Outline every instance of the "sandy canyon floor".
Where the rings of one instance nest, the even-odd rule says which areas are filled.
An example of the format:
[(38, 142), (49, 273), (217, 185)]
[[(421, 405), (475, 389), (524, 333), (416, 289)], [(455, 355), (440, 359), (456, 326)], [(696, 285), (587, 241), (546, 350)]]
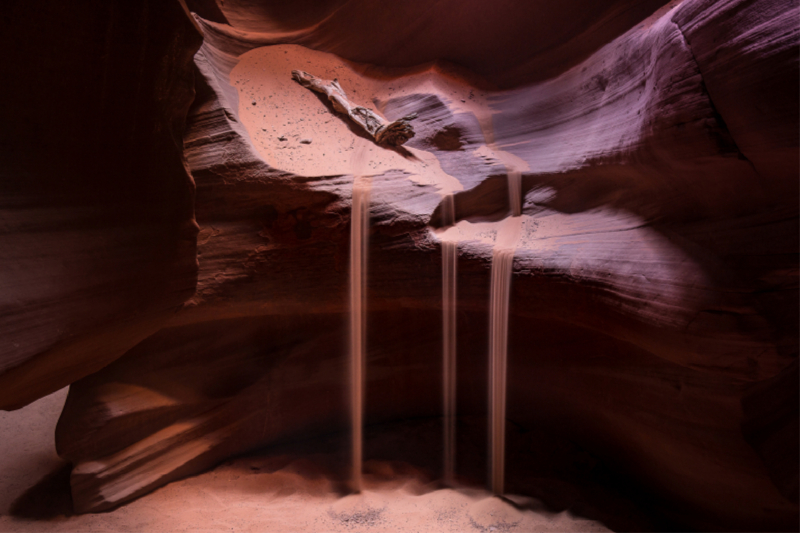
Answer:
[(17, 411), (0, 413), (0, 531), (282, 531), (417, 531), (421, 532), (480, 531), (512, 531), (525, 532), (572, 531), (597, 532), (609, 530), (598, 522), (575, 517), (568, 512), (549, 513), (533, 499), (511, 497), (516, 504), (496, 498), (480, 488), (443, 489), (423, 470), (405, 463), (373, 460), (366, 463), (365, 490), (359, 495), (350, 494), (331, 474), (330, 463), (332, 457), (319, 454), (293, 453), (288, 447), (269, 454), (258, 454), (227, 461), (211, 471), (173, 483), (114, 511), (99, 514), (71, 515), (67, 467), (55, 454), (53, 432), (68, 390), (64, 389)]

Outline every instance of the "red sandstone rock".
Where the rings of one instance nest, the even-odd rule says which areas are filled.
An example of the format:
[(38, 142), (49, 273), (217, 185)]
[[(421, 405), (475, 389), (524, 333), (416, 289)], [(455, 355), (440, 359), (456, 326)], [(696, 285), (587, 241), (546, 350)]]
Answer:
[(196, 227), (193, 220), (193, 183), (185, 167), (181, 143), (187, 111), (193, 97), (191, 57), (200, 43), (200, 34), (179, 2), (167, 2), (155, 12), (140, 3), (112, 2), (80, 10), (43, 1), (16, 2), (6, 5), (0, 43), (7, 52), (2, 105), (0, 204), (0, 408), (15, 409), (98, 370), (159, 329), (167, 317), (193, 292), (196, 278)]
[[(417, 136), (407, 144), (410, 155), (374, 148), (362, 173), (372, 173), (372, 229), (369, 264), (367, 421), (374, 423), (440, 415), (441, 292), (439, 239), (459, 236), (458, 320), (459, 415), (481, 417), (486, 413), (487, 314), (494, 222), (508, 215), (507, 165), (523, 172), (524, 221), (515, 259), (509, 337), (508, 417), (513, 423), (567, 437), (654, 495), (653, 510), (695, 528), (761, 530), (797, 527), (797, 115), (796, 4), (774, 0), (709, 2), (672, 3), (620, 36), (650, 4), (640, 2), (619, 18), (609, 15), (624, 4), (588, 6), (574, 22), (508, 4), (489, 14), (460, 3), (457, 17), (440, 18), (448, 2), (437, 4), (407, 34), (392, 32), (415, 7), (403, 6), (366, 26), (350, 13), (365, 3), (313, 3), (314, 9), (286, 12), (230, 1), (219, 12), (201, 3), (216, 23), (200, 21), (206, 40), (195, 58), (197, 90), (184, 137), (185, 156), (196, 184), (198, 278), (195, 293), (173, 317), (137, 331), (144, 340), (113, 343), (125, 356), (86, 354), (93, 367), (77, 369), (57, 434), (58, 453), (73, 463), (73, 499), (79, 512), (107, 510), (177, 478), (208, 468), (225, 457), (275, 443), (346, 428), (346, 319), (349, 212), (356, 134), (327, 112), (325, 102), (281, 86), (276, 74), (285, 68), (341, 69), (344, 89), (361, 91), (389, 121), (418, 111)], [(460, 62), (510, 90), (494, 91), (454, 68), (384, 69), (442, 58)], [(457, 226), (441, 233), (441, 190), (455, 191)], [(526, 491), (542, 490), (533, 473), (509, 467), (509, 483)], [(536, 17), (551, 24), (528, 48), (516, 45)], [(486, 27), (483, 40), (466, 31), (477, 19)], [(346, 64), (324, 51), (382, 66)], [(258, 50), (259, 45), (306, 44), (318, 52), (294, 46)], [(294, 142), (306, 133), (311, 122), (313, 144)], [(565, 34), (571, 39), (544, 55)]]
[(665, 4), (665, 0), (615, 0), (603, 2), (586, 2), (555, 0), (526, 3), (503, 0), (488, 4), (475, 0), (405, 1), (387, 9), (384, 3), (359, 0), (308, 0), (283, 6), (246, 0), (227, 0), (219, 6), (224, 17), (214, 16), (214, 22), (226, 18), (235, 29), (263, 35), (278, 42), (299, 44), (314, 49), (333, 53), (348, 60), (390, 67), (414, 67), (422, 63), (445, 60), (466, 67), (497, 85), (505, 87), (549, 78), (573, 66)]

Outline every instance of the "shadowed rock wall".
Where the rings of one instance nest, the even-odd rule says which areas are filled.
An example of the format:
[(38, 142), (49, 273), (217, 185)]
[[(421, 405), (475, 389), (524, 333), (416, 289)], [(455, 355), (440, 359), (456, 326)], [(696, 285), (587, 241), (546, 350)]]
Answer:
[(84, 2), (80, 7), (42, 1), (5, 3), (0, 24), (0, 43), (9, 53), (4, 61), (6, 76), (1, 99), (0, 166), (0, 340), (0, 407), (18, 408), (99, 369), (160, 328), (162, 321), (193, 292), (196, 278), (196, 226), (193, 220), (193, 183), (185, 167), (182, 144), (186, 113), (194, 95), (191, 61), (202, 37), (180, 2)]
[[(73, 463), (73, 499), (80, 512), (107, 510), (178, 478), (209, 468), (226, 457), (268, 445), (346, 429), (347, 290), (352, 169), (333, 160), (361, 140), (319, 99), (290, 84), (274, 94), (259, 93), (257, 76), (268, 80), (282, 54), (307, 70), (337, 68), (343, 87), (391, 120), (418, 111), (417, 135), (400, 154), (373, 147), (368, 297), (367, 422), (373, 424), (440, 415), (442, 193), (418, 163), (427, 153), (461, 187), (454, 195), (459, 236), (458, 311), (459, 415), (476, 420), (486, 415), (489, 281), (492, 249), (501, 221), (509, 216), (507, 168), (511, 163), (522, 172), (523, 220), (514, 262), (509, 337), (508, 419), (516, 426), (571, 441), (652, 497), (647, 511), (702, 530), (776, 530), (797, 528), (798, 180), (798, 4), (779, 0), (709, 2), (688, 0), (659, 6), (645, 3), (595, 3), (573, 19), (554, 6), (502, 4), (488, 14), (459, 3), (458, 16), (441, 17), (449, 2), (434, 3), (412, 28), (403, 22), (415, 5), (402, 5), (366, 26), (348, 13), (371, 14), (379, 5), (366, 2), (303, 3), (307, 9), (285, 10), (254, 2), (197, 3), (204, 40), (194, 59), (196, 95), (184, 123), (180, 104), (153, 113), (185, 135), (172, 163), (184, 156), (196, 184), (196, 198), (180, 196), (187, 211), (171, 211), (177, 228), (196, 217), (197, 284), (187, 270), (130, 264), (129, 276), (145, 276), (158, 288), (170, 278), (189, 283), (171, 294), (143, 288), (135, 294), (179, 311), (158, 317), (130, 339), (115, 335), (104, 352), (81, 351), (92, 367), (80, 367), (59, 382), (74, 382), (57, 431), (58, 452)], [(315, 170), (302, 173), (280, 163), (303, 157), (303, 146), (274, 141), (273, 128), (292, 133), (301, 120), (315, 121), (313, 149), (327, 154)], [(547, 501), (558, 497), (534, 470), (515, 470), (508, 482)], [(189, 249), (161, 228), (158, 241), (189, 265)], [(187, 177), (180, 167), (161, 167), (159, 185)], [(178, 200), (158, 188), (151, 210)], [(612, 524), (596, 501), (583, 511)], [(461, 63), (399, 69), (437, 58)], [(620, 521), (619, 529), (642, 529), (652, 524)], [(525, 24), (551, 22), (549, 31), (534, 32)], [(31, 361), (49, 369), (46, 352)], [(7, 405), (28, 400), (14, 391)]]

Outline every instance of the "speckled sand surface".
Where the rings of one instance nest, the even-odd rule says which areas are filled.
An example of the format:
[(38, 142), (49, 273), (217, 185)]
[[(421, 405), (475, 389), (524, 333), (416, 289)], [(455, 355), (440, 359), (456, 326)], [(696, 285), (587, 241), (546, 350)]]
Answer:
[[(306, 176), (348, 174), (352, 172), (352, 154), (356, 147), (356, 137), (350, 130), (359, 128), (350, 124), (347, 118), (332, 111), (319, 95), (301, 86), (292, 79), (291, 70), (299, 68), (326, 80), (337, 79), (353, 104), (363, 106), (382, 116), (384, 104), (391, 99), (417, 93), (436, 94), (449, 104), (451, 110), (473, 113), (483, 125), (487, 138), (491, 138), (490, 112), (485, 93), (471, 87), (462, 80), (441, 73), (432, 68), (394, 78), (367, 76), (336, 56), (295, 45), (281, 45), (258, 48), (243, 55), (231, 73), (230, 80), (239, 93), (239, 116), (260, 156), (272, 167)], [(392, 170), (403, 170), (415, 184), (434, 185), (443, 195), (461, 190), (462, 186), (457, 179), (444, 172), (434, 154), (410, 147), (404, 147), (410, 154), (404, 156), (398, 151), (389, 150), (370, 144), (366, 158), (370, 162), (365, 174), (373, 175)], [(525, 168), (525, 163), (510, 154), (486, 147), (484, 156)]]

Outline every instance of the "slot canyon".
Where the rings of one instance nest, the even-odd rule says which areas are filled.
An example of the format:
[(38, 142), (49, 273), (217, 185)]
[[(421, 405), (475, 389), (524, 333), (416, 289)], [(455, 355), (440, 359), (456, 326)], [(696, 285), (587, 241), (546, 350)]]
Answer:
[(72, 2), (8, 0), (0, 10), (0, 42), (6, 51), (0, 125), (0, 531), (798, 531), (800, 293), (800, 0), (295, 0), (91, 0)]

